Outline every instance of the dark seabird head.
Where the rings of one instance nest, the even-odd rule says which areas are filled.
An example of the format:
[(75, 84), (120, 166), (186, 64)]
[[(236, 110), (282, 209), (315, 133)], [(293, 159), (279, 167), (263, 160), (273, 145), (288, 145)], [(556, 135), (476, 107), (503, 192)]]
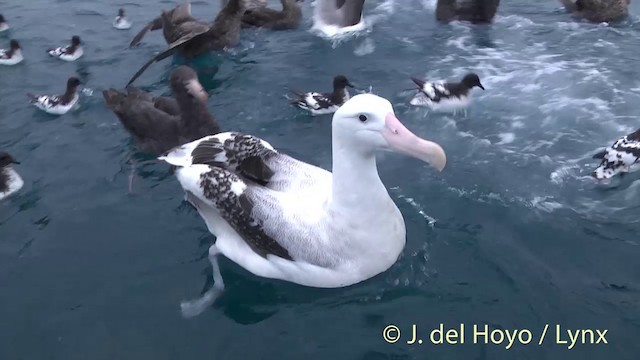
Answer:
[(15, 51), (20, 49), (21, 48), (17, 40), (13, 39), (10, 42), (10, 49)]
[(123, 17), (125, 16), (124, 9), (120, 8), (118, 11), (118, 15), (119, 17)]
[(71, 45), (74, 46), (79, 46), (81, 43), (80, 37), (76, 35), (74, 35), (71, 39)]
[(478, 75), (474, 73), (469, 73), (463, 78), (462, 83), (463, 84), (469, 89), (473, 88), (474, 87), (478, 87), (482, 89), (482, 90), (486, 90), (485, 89), (481, 83)]
[(343, 75), (339, 75), (335, 77), (334, 76), (333, 85), (334, 89), (345, 89), (343, 88), (349, 87), (354, 88), (354, 85), (350, 83), (348, 79), (344, 76)]
[(208, 100), (208, 94), (198, 80), (197, 74), (194, 70), (187, 66), (182, 65), (176, 68), (171, 75), (171, 87), (178, 101), (185, 95), (190, 99), (196, 99), (206, 104)]
[(20, 164), (20, 162), (16, 161), (13, 157), (13, 156), (6, 152), (0, 152), (0, 168), (3, 168), (9, 166), (13, 164)]
[(3, 23), (7, 22), (6, 21), (3, 15), (1, 13), (0, 16), (0, 24)]
[(82, 84), (80, 80), (76, 77), (70, 77), (67, 82), (67, 89), (75, 89)]

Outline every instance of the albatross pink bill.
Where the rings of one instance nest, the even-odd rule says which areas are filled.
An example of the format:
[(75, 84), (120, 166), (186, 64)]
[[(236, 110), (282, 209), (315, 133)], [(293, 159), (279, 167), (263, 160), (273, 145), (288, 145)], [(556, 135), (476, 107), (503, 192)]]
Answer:
[(419, 137), (406, 128), (392, 112), (386, 115), (385, 122), (385, 128), (382, 133), (390, 148), (398, 152), (417, 158), (430, 164), (439, 171), (443, 170), (446, 164), (446, 156), (444, 151), (440, 145), (434, 142), (423, 139)]

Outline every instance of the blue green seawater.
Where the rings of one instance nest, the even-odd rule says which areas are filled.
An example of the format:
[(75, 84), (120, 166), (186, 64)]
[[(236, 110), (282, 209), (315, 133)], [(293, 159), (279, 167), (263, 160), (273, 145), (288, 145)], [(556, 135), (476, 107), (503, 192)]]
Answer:
[[(243, 30), (241, 44), (228, 53), (198, 58), (194, 65), (211, 95), (210, 108), (224, 129), (252, 133), (308, 162), (330, 169), (330, 116), (312, 118), (286, 104), (286, 88), (329, 91), (332, 76), (342, 73), (355, 83), (391, 100), (398, 116), (413, 132), (442, 144), (448, 155), (448, 167), (440, 174), (417, 160), (383, 153), (378, 160), (381, 177), (406, 218), (407, 246), (391, 270), (360, 284), (343, 289), (315, 289), (256, 277), (226, 259), (221, 264), (227, 287), (224, 296), (199, 318), (182, 319), (178, 304), (212, 286), (206, 251), (214, 239), (197, 213), (184, 203), (180, 186), (162, 163), (146, 162), (102, 99), (101, 90), (122, 87), (139, 66), (165, 46), (160, 33), (148, 34), (139, 48), (127, 49), (128, 42), (144, 23), (175, 4), (169, 1), (0, 0), (0, 9), (13, 28), (0, 36), (2, 48), (14, 37), (22, 43), (26, 60), (16, 67), (0, 67), (0, 149), (12, 152), (22, 164), (16, 167), (26, 182), (23, 190), (0, 204), (0, 360), (147, 359), (351, 359), (355, 360), (410, 359), (563, 359), (637, 359), (640, 348), (640, 177), (636, 174), (606, 186), (598, 186), (587, 178), (597, 163), (589, 157), (597, 150), (640, 126), (640, 15), (637, 2), (632, 0), (631, 17), (619, 24), (591, 24), (572, 20), (555, 1), (504, 0), (494, 25), (477, 27), (456, 23), (441, 26), (434, 21), (435, 0), (367, 0), (365, 14), (372, 24), (368, 32), (336, 44), (310, 33), (312, 9), (309, 1), (304, 2), (304, 23), (299, 30), (283, 32)], [(467, 117), (430, 113), (407, 106), (412, 76), (434, 79), (458, 79), (467, 71), (478, 72), (487, 91), (476, 90)], [(25, 93), (62, 93), (67, 77), (77, 74), (86, 84), (77, 110), (56, 118), (28, 105)], [(473, 324), (506, 330), (527, 329), (534, 335), (529, 345), (473, 343)], [(169, 94), (168, 75), (181, 59), (168, 59), (151, 67), (135, 84), (156, 94)], [(556, 344), (556, 323), (563, 329), (607, 329), (607, 344)], [(45, 48), (65, 44), (74, 33), (85, 41), (85, 56), (70, 64), (47, 57)], [(464, 345), (433, 345), (427, 333), (442, 323), (447, 329), (466, 325)], [(216, 0), (193, 2), (193, 12), (199, 18), (212, 19), (220, 6)], [(119, 7), (124, 7), (135, 26), (127, 32), (110, 27)], [(401, 328), (401, 339), (393, 345), (383, 341), (382, 330), (391, 323)], [(134, 195), (127, 192), (131, 156), (139, 163)], [(417, 324), (423, 344), (408, 345), (412, 324)], [(546, 324), (551, 325), (542, 346), (537, 343)]]

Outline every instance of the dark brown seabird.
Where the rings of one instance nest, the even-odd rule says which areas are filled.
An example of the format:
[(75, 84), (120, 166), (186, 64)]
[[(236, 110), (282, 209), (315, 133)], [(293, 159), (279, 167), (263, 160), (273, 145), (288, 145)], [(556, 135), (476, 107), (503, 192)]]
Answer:
[(441, 22), (447, 23), (455, 20), (464, 21), (468, 21), (474, 24), (487, 24), (492, 22), (499, 6), (500, 0), (438, 0), (436, 10), (436, 19)]
[[(208, 95), (198, 80), (196, 72), (190, 68), (183, 65), (175, 69), (171, 76), (171, 87), (175, 99), (167, 97), (154, 97), (142, 90), (133, 87), (127, 88), (126, 93), (113, 89), (102, 91), (105, 101), (110, 110), (114, 112), (121, 123), (134, 139), (139, 150), (148, 154), (159, 155), (179, 145), (190, 142), (208, 135), (220, 133), (220, 127), (215, 119), (208, 109)], [(129, 191), (132, 192), (135, 164), (132, 160), (132, 167), (129, 179)]]
[(622, 19), (628, 16), (630, 0), (559, 0), (568, 12), (572, 13), (575, 17), (583, 18), (591, 22), (597, 23), (614, 21)]
[[(299, 27), (302, 20), (302, 10), (298, 2), (303, 2), (303, 0), (281, 0), (282, 10), (280, 11), (264, 6), (259, 6), (247, 9), (242, 18), (242, 27), (260, 27), (275, 30), (286, 30), (295, 29)], [(229, 0), (222, 0), (223, 4)]]
[(140, 42), (147, 32), (162, 29), (164, 37), (169, 46), (166, 50), (156, 55), (135, 73), (126, 86), (132, 84), (151, 64), (162, 60), (178, 52), (189, 59), (211, 51), (222, 50), (227, 47), (236, 45), (239, 41), (242, 17), (250, 0), (231, 0), (220, 10), (212, 24), (197, 20), (191, 14), (191, 7), (188, 1), (167, 12), (163, 11), (161, 16), (148, 23), (134, 38), (130, 44), (130, 48)]

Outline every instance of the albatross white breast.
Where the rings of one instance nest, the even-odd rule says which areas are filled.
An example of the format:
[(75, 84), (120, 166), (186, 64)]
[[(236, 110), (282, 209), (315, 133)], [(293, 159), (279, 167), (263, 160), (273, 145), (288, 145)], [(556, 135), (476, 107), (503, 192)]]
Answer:
[(418, 137), (408, 130), (396, 117), (391, 102), (372, 94), (362, 94), (353, 97), (339, 108), (333, 116), (332, 129), (332, 172), (297, 160), (275, 150), (268, 142), (252, 136), (238, 133), (223, 133), (205, 137), (172, 150), (159, 158), (176, 167), (175, 174), (186, 194), (186, 200), (195, 207), (217, 240), (209, 249), (209, 258), (213, 267), (214, 286), (199, 299), (181, 304), (184, 316), (198, 315), (212, 304), (225, 288), (216, 257), (221, 254), (258, 276), (284, 280), (311, 287), (331, 288), (348, 286), (370, 278), (385, 271), (395, 263), (405, 244), (406, 231), (403, 217), (377, 174), (375, 155), (377, 150), (393, 150), (410, 155), (429, 163), (441, 172), (446, 164), (446, 154), (438, 144)]

